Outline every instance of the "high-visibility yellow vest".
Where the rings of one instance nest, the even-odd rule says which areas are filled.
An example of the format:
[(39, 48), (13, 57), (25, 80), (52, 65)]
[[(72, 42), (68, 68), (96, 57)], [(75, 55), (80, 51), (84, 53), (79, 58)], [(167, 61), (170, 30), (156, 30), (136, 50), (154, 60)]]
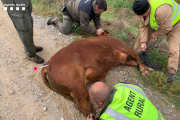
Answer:
[(151, 103), (145, 94), (142, 90), (142, 89), (134, 85), (129, 84), (125, 84), (119, 83), (114, 86), (117, 90), (115, 93), (112, 101), (100, 117), (100, 120), (164, 120), (164, 119), (160, 113), (161, 112), (158, 112), (154, 105)]
[(173, 9), (171, 17), (172, 22), (172, 26), (176, 24), (180, 19), (180, 5), (173, 0), (149, 0), (151, 5), (150, 20), (150, 24), (151, 28), (155, 29), (155, 30), (159, 29), (159, 24), (158, 24), (156, 19), (155, 17), (155, 13), (157, 8), (164, 4), (170, 4), (168, 5), (172, 6)]

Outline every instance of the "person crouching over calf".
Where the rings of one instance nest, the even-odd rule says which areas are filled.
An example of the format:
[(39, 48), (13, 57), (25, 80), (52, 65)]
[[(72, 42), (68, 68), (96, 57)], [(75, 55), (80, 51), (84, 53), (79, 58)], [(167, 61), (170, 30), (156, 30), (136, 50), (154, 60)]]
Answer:
[(113, 86), (115, 87), (108, 85), (103, 82), (96, 82), (90, 87), (89, 92), (90, 97), (94, 103), (95, 102), (100, 107), (96, 112), (95, 116), (94, 117), (91, 113), (88, 117), (87, 115), (87, 120), (164, 120), (164, 119), (161, 114), (150, 101), (145, 94), (142, 89), (137, 86), (130, 84), (120, 83)]
[[(61, 10), (62, 10), (63, 14), (63, 21), (62, 23), (58, 17), (56, 17), (50, 18), (47, 23), (47, 25), (54, 25), (58, 27), (59, 31), (60, 32), (67, 35), (68, 34), (72, 33), (71, 32), (73, 21), (76, 21), (80, 23), (80, 26), (83, 31), (93, 34), (101, 35), (103, 32), (102, 28), (101, 30), (100, 17), (101, 13), (102, 13), (107, 10), (107, 4), (105, 0), (71, 0), (65, 4)], [(95, 28), (89, 26), (89, 22), (93, 19), (95, 27)]]

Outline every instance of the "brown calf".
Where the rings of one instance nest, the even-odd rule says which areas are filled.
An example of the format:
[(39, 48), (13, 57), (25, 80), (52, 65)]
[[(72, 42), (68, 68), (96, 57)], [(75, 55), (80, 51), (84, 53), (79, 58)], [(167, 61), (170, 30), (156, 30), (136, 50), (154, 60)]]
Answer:
[[(142, 65), (140, 61), (138, 56), (134, 53), (132, 49), (123, 43), (119, 38), (115, 38), (107, 35), (107, 32), (104, 32), (104, 35), (96, 37), (87, 38), (73, 42), (64, 48), (58, 51), (46, 64), (48, 67), (43, 68), (41, 72), (44, 83), (51, 89), (57, 92), (75, 103), (75, 106), (85, 115), (87, 115), (90, 108), (90, 101), (87, 86), (86, 88), (86, 83), (89, 83), (97, 81), (104, 81), (107, 72), (114, 66), (118, 65), (139, 66), (140, 70), (143, 75), (148, 74), (152, 69)], [(133, 59), (127, 59), (128, 56)], [(91, 112), (95, 112), (93, 108)]]

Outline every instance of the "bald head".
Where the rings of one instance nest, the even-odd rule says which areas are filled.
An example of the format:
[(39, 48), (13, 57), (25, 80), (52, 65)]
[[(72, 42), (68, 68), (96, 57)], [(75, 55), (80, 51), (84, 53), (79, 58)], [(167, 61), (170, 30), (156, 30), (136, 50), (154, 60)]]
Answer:
[(89, 94), (91, 99), (96, 102), (101, 102), (105, 101), (106, 97), (109, 92), (111, 88), (112, 87), (108, 85), (103, 82), (97, 82), (93, 84), (89, 90)]

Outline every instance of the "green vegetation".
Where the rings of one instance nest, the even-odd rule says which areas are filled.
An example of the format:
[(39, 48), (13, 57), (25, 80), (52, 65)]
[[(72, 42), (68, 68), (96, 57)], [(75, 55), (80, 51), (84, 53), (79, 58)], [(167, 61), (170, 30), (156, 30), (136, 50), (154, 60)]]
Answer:
[(154, 71), (148, 79), (143, 77), (141, 78), (147, 86), (148, 85), (149, 85), (155, 90), (161, 91), (159, 92), (163, 94), (161, 95), (168, 97), (170, 101), (174, 103), (177, 108), (180, 109), (180, 103), (179, 105), (180, 99), (179, 100), (180, 96), (180, 68), (179, 68), (175, 79), (172, 84), (168, 83), (167, 84), (168, 74), (167, 66), (168, 58), (168, 54), (166, 53), (160, 52), (160, 50), (159, 48), (155, 48), (152, 50), (150, 50), (146, 53), (148, 53), (148, 58), (152, 63), (153, 65), (157, 65), (163, 68), (162, 71)]
[[(163, 95), (164, 96), (168, 97), (170, 101), (174, 103), (177, 108), (180, 109), (180, 98), (180, 66), (176, 75), (176, 80), (171, 84), (167, 83), (166, 81), (168, 77), (167, 63), (168, 61), (168, 54), (160, 51), (161, 48), (153, 48), (155, 49), (150, 49), (147, 51), (148, 55), (148, 59), (155, 65), (157, 65), (163, 68), (162, 72), (158, 71), (154, 71), (151, 75), (150, 77), (146, 78), (142, 76), (139, 72), (139, 70), (137, 70), (137, 74), (134, 76), (137, 77), (139, 81), (140, 80), (144, 81), (145, 85), (149, 87), (150, 86), (156, 91), (160, 91)], [(120, 14), (120, 10), (125, 7), (131, 9), (134, 0), (106, 0), (108, 4), (108, 10), (102, 14), (103, 23), (102, 24), (102, 28), (108, 30), (110, 33), (110, 35), (115, 37), (120, 38), (124, 41), (124, 43), (130, 46), (132, 46), (129, 41), (133, 42), (134, 43), (136, 41), (132, 41), (132, 35), (134, 35), (138, 36), (139, 34), (138, 27), (139, 29), (139, 23), (131, 25), (129, 21), (133, 18), (131, 13), (126, 14)], [(50, 17), (51, 16), (58, 16), (62, 18), (61, 7), (67, 1), (61, 0), (32, 0), (33, 6), (33, 12), (41, 15)], [(82, 39), (83, 38), (95, 36), (95, 35), (88, 34), (83, 31), (79, 29), (79, 23), (75, 23), (74, 22), (72, 31), (75, 35), (74, 40)], [(112, 23), (118, 23), (118, 22), (122, 23), (122, 24), (113, 25)], [(127, 22), (123, 26), (123, 21), (123, 20)], [(93, 26), (93, 23), (89, 24)], [(109, 25), (106, 24), (109, 23)]]
[(112, 31), (112, 33), (110, 35), (114, 37), (121, 38), (124, 42), (129, 39), (129, 38), (126, 32), (124, 31), (126, 30), (122, 30), (120, 31), (119, 29), (115, 28), (115, 31)]
[(139, 30), (135, 27), (127, 25), (126, 28), (128, 30), (132, 33), (138, 35), (139, 35)]
[(122, 8), (126, 8), (124, 7), (132, 9), (133, 4), (133, 0), (132, 1), (130, 0), (106, 0), (108, 5), (112, 6), (115, 10), (116, 8), (116, 10)]
[(167, 68), (168, 58), (168, 54), (166, 53), (160, 52), (160, 49), (158, 48), (154, 48), (154, 49), (147, 51), (148, 55), (148, 59), (155, 65), (157, 65), (165, 69), (162, 70), (166, 73), (167, 73)]
[(117, 18), (118, 16), (119, 18), (119, 14), (114, 13), (116, 12), (111, 11), (107, 11), (107, 12), (102, 13), (101, 18), (104, 20), (112, 20)]
[(177, 109), (180, 109), (180, 103), (179, 105), (180, 99), (179, 100), (180, 96), (180, 82), (177, 80), (180, 80), (176, 78), (176, 79), (172, 84), (168, 83), (167, 83), (166, 79), (167, 81), (168, 75), (166, 74), (163, 73), (165, 72), (154, 71), (151, 75), (149, 80), (145, 80), (144, 83), (145, 81), (147, 85), (152, 85), (150, 86), (154, 88), (154, 90), (156, 90), (161, 91), (159, 92), (163, 94), (161, 95), (168, 97), (171, 102), (174, 103)]
[(178, 79), (179, 81), (180, 79), (180, 67), (178, 67), (178, 70), (176, 76)]
[(62, 16), (61, 7), (64, 3), (64, 0), (31, 0), (33, 4), (33, 12), (37, 14), (39, 14), (45, 16)]

